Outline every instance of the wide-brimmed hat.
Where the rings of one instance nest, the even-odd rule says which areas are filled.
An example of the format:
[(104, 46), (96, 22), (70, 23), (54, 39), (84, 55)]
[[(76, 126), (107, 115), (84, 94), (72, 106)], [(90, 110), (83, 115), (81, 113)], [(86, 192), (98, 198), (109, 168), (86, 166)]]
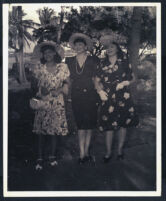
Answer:
[(101, 43), (104, 47), (108, 47), (109, 45), (110, 44), (114, 42), (120, 45), (120, 44), (125, 43), (126, 39), (127, 38), (123, 36), (119, 36), (118, 34), (108, 34), (110, 35), (105, 35), (100, 37), (100, 41)]
[(116, 42), (114, 37), (111, 35), (103, 35), (105, 36), (101, 36), (100, 39), (101, 44), (105, 47), (108, 47), (110, 43), (111, 45), (112, 42)]
[(54, 47), (55, 50), (61, 58), (62, 60), (64, 57), (64, 51), (63, 47), (58, 44), (54, 43), (56, 42), (50, 41), (47, 41), (43, 42), (35, 46), (33, 52), (33, 56), (32, 56), (34, 60), (36, 57), (36, 60), (41, 58), (42, 57), (42, 53), (41, 51), (44, 46), (50, 46)]
[(91, 38), (86, 35), (82, 33), (76, 33), (72, 34), (72, 35), (69, 40), (69, 43), (73, 50), (74, 48), (74, 42), (75, 40), (80, 38), (84, 40), (85, 40), (88, 50), (91, 50), (93, 46), (92, 40), (90, 39)]

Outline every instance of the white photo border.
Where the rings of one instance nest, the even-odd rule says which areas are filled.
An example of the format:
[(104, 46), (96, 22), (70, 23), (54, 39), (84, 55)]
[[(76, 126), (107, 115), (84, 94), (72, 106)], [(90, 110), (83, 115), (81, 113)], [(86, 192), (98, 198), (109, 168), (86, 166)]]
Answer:
[[(4, 197), (116, 197), (114, 196), (121, 197), (136, 197), (161, 196), (161, 160), (162, 162), (161, 155), (161, 3), (145, 3), (141, 2), (141, 3), (55, 3), (63, 6), (72, 6), (77, 4), (80, 6), (115, 6), (113, 7), (122, 6), (131, 6), (135, 7), (138, 6), (142, 7), (149, 6), (156, 6), (156, 26), (157, 24), (156, 31), (157, 34), (156, 39), (157, 64), (156, 77), (157, 82), (156, 93), (156, 120), (157, 124), (156, 129), (156, 157), (157, 155), (156, 162), (156, 191), (8, 191), (8, 33), (8, 21), (9, 5), (13, 4), (4, 3), (2, 6), (3, 10), (3, 67), (3, 179), (3, 193)], [(31, 3), (14, 3), (13, 6), (20, 6), (25, 5)], [(42, 3), (43, 6), (49, 5), (54, 3)], [(34, 4), (40, 4), (39, 2)]]

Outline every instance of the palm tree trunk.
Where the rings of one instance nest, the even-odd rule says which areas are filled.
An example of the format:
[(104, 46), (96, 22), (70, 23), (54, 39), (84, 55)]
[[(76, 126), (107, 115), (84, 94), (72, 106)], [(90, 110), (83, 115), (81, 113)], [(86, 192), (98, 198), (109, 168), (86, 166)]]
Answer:
[(141, 25), (142, 9), (141, 7), (134, 7), (133, 11), (132, 22), (132, 28), (130, 37), (129, 50), (130, 58), (130, 62), (132, 66), (132, 68), (136, 78), (137, 78), (137, 74), (138, 70), (137, 66), (138, 66), (139, 51), (140, 45), (140, 37)]
[[(18, 54), (19, 64), (18, 69), (19, 67), (19, 79), (20, 83), (24, 83), (27, 82), (26, 76), (25, 73), (23, 58), (24, 54), (23, 53), (23, 33), (20, 33), (18, 40), (19, 49)], [(18, 6), (18, 17), (20, 20), (21, 23), (22, 21), (22, 7), (20, 6)]]
[(64, 13), (64, 9), (62, 5), (61, 8), (61, 13), (60, 18), (60, 22), (57, 35), (57, 43), (60, 44), (60, 42), (62, 31), (63, 23)]

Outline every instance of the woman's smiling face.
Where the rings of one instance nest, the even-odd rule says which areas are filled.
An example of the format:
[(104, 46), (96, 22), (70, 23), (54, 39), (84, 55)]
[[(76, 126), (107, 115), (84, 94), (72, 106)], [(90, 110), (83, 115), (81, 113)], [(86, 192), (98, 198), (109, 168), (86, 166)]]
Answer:
[(106, 50), (106, 52), (108, 56), (112, 56), (117, 55), (118, 50), (116, 45), (112, 43), (110, 44), (109, 45)]
[(56, 53), (52, 50), (50, 49), (46, 49), (43, 53), (44, 59), (48, 62), (50, 62), (54, 60), (54, 57)]
[(86, 51), (87, 50), (87, 46), (82, 42), (76, 42), (74, 45), (74, 50), (78, 53), (82, 53)]

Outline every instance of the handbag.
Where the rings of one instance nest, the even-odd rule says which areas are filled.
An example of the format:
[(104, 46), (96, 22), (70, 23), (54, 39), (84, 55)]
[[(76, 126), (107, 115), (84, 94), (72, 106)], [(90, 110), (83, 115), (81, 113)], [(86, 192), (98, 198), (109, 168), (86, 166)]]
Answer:
[(35, 110), (47, 110), (51, 108), (51, 105), (49, 101), (39, 99), (33, 98), (31, 99), (30, 100), (30, 107)]

